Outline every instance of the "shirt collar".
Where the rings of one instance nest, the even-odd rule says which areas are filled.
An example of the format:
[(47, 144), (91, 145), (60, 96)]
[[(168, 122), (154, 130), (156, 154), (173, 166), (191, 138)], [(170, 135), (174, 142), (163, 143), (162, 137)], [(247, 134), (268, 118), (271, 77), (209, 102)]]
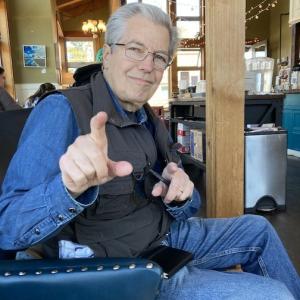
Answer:
[[(109, 93), (116, 110), (120, 115), (122, 117), (127, 120), (129, 120), (127, 113), (127, 111), (122, 107), (118, 98), (112, 90), (111, 88), (105, 79), (104, 80), (105, 82)], [(137, 124), (141, 125), (142, 124), (146, 122), (148, 118), (144, 108), (142, 107), (135, 113)]]

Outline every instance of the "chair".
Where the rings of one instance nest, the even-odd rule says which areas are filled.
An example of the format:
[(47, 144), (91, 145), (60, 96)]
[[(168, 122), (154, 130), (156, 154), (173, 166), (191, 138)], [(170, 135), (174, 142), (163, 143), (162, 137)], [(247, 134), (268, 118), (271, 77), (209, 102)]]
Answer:
[[(156, 264), (148, 260), (137, 258), (104, 258), (60, 260), (53, 260), (39, 259), (18, 261), (10, 259), (14, 256), (14, 252), (0, 250), (0, 299), (3, 300), (61, 300), (78, 300), (88, 299), (91, 300), (112, 300), (116, 299), (127, 300), (153, 300), (157, 296), (162, 278), (162, 272), (160, 267)], [(16, 149), (19, 137), (25, 122), (31, 111), (29, 108), (25, 110), (0, 112), (0, 183), (1, 185), (10, 160)]]

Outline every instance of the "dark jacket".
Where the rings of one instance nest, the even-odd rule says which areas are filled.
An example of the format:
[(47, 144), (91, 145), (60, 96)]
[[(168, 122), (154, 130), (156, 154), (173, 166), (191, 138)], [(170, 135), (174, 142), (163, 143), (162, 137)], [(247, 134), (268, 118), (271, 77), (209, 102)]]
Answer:
[(18, 105), (10, 95), (4, 88), (0, 87), (0, 112), (3, 111), (15, 110), (22, 109), (22, 107)]

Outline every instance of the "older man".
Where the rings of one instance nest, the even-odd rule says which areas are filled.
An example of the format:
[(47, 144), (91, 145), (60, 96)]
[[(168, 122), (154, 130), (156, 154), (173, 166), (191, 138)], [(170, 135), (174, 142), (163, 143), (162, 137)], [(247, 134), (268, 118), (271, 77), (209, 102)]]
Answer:
[(5, 89), (4, 87), (5, 85), (5, 72), (4, 68), (0, 67), (0, 113), (1, 111), (14, 110), (21, 109), (21, 108), (14, 100)]
[[(28, 120), (22, 135), (19, 148), (11, 163), (3, 185), (3, 194), (0, 200), (0, 248), (7, 249), (25, 248), (38, 243), (42, 244), (45, 257), (74, 257), (94, 255), (101, 257), (139, 256), (143, 251), (160, 244), (187, 250), (194, 254), (194, 260), (172, 277), (162, 283), (160, 299), (169, 299), (292, 299), (300, 296), (299, 278), (274, 230), (266, 220), (260, 217), (250, 216), (228, 219), (207, 219), (189, 218), (198, 210), (200, 202), (199, 196), (188, 176), (180, 167), (180, 161), (173, 149), (165, 127), (153, 113), (147, 103), (157, 88), (176, 48), (176, 34), (168, 16), (156, 7), (144, 4), (130, 4), (122, 7), (113, 14), (108, 22), (103, 57), (103, 71), (93, 75), (89, 84), (49, 95), (38, 104)], [(245, 273), (225, 273), (215, 270), (222, 270), (236, 264), (241, 264)], [(166, 184), (152, 176), (151, 169), (161, 173), (171, 184)]]

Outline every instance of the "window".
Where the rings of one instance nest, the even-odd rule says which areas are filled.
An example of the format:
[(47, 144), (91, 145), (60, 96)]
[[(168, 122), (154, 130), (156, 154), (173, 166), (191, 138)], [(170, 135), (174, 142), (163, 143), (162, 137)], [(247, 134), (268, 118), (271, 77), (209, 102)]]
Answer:
[(66, 42), (66, 54), (67, 68), (68, 72), (73, 73), (78, 68), (91, 63), (94, 61), (95, 54), (94, 51), (94, 44), (92, 39), (78, 38), (75, 39), (67, 38), (65, 44)]
[(200, 79), (204, 79), (204, 59), (205, 55), (204, 40), (204, 5), (203, 0), (176, 0), (175, 4), (171, 5), (171, 16), (173, 19), (174, 24), (176, 24), (180, 41), (176, 57), (172, 65), (172, 92), (177, 92), (178, 90), (183, 90), (190, 86), (195, 86)]
[(167, 13), (167, 1), (165, 0), (142, 0), (141, 2), (148, 4), (155, 5), (153, 6), (158, 6), (160, 8), (165, 12)]
[(189, 86), (196, 86), (198, 81), (201, 79), (199, 70), (201, 67), (201, 52), (199, 49), (195, 48), (189, 48), (185, 49), (182, 49), (178, 50), (177, 55), (177, 79), (180, 91), (185, 89)]
[(163, 106), (167, 108), (169, 104), (168, 102), (169, 96), (168, 73), (169, 72), (165, 71), (161, 82), (158, 88), (155, 93), (149, 101), (149, 104), (152, 106)]
[(180, 67), (185, 67), (183, 66), (192, 67), (200, 67), (201, 65), (201, 51), (198, 49), (188, 48), (190, 49), (181, 49), (177, 51), (177, 66)]
[(199, 17), (200, 16), (199, 12), (200, 10), (200, 0), (194, 0), (190, 1), (184, 0), (176, 0), (176, 6), (177, 16), (195, 17)]
[(267, 41), (265, 40), (253, 44), (251, 45), (245, 45), (245, 51), (244, 58), (246, 59), (260, 57), (267, 57)]
[(200, 23), (199, 21), (195, 21), (181, 20), (179, 19), (176, 23), (176, 24), (178, 31), (178, 35), (180, 39), (193, 39), (196, 37), (200, 30)]

